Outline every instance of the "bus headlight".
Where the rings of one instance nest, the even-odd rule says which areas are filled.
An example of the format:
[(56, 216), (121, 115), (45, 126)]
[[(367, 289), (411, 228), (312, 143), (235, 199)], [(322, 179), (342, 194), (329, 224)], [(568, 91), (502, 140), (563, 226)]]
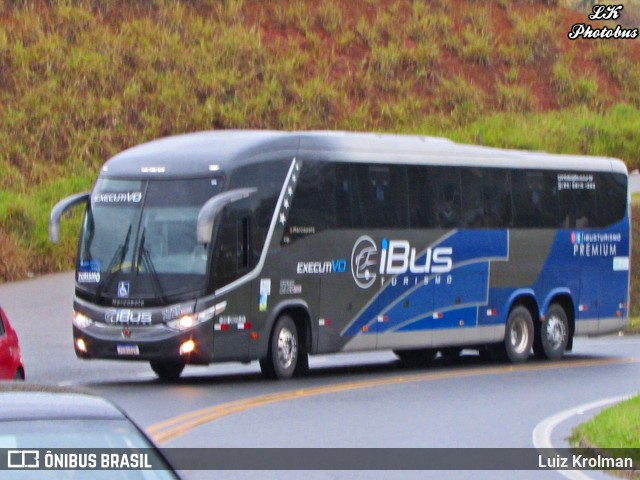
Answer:
[(72, 320), (74, 325), (79, 328), (86, 328), (90, 326), (94, 323), (92, 319), (85, 315), (81, 313), (74, 310), (73, 312), (73, 316)]
[(197, 313), (189, 314), (184, 315), (177, 319), (166, 322), (166, 326), (175, 330), (182, 331), (190, 329), (204, 322), (209, 320), (215, 316), (220, 314), (226, 307), (226, 301)]
[(186, 330), (194, 327), (199, 323), (196, 318), (192, 315), (185, 315), (177, 319), (165, 323), (170, 328), (180, 331)]

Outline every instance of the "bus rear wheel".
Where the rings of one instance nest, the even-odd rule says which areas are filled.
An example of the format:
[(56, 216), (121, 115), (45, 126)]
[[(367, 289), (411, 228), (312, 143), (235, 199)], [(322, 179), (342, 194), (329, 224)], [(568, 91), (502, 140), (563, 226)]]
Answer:
[(553, 303), (549, 308), (545, 320), (540, 326), (540, 332), (539, 339), (536, 343), (537, 348), (534, 348), (538, 356), (553, 360), (561, 358), (565, 351), (569, 340), (569, 322), (565, 310), (558, 304)]
[(507, 320), (504, 343), (503, 347), (505, 355), (510, 362), (515, 363), (520, 363), (524, 362), (529, 358), (533, 343), (534, 337), (534, 333), (533, 322), (531, 314), (527, 308), (523, 306), (516, 306), (510, 312)]
[(298, 333), (295, 323), (291, 317), (287, 315), (283, 315), (277, 320), (272, 333), (269, 346), (269, 350), (266, 358), (260, 361), (261, 371), (265, 377), (275, 379), (287, 379), (292, 377), (296, 371), (300, 353), (299, 346)]
[(178, 361), (151, 361), (150, 364), (151, 368), (161, 380), (166, 381), (176, 381), (180, 376), (185, 367), (185, 363)]

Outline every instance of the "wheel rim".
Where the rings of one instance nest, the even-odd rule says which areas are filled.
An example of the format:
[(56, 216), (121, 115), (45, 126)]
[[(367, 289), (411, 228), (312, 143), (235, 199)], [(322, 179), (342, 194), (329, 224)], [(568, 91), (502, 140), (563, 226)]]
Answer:
[(559, 317), (554, 315), (548, 318), (546, 323), (545, 330), (545, 336), (548, 344), (552, 349), (556, 350), (561, 348), (563, 342), (566, 335), (566, 328), (564, 323)]
[(511, 344), (515, 353), (519, 354), (524, 353), (527, 347), (529, 339), (529, 331), (527, 327), (526, 323), (523, 319), (519, 318), (513, 323), (511, 330), (510, 335)]
[(288, 328), (284, 328), (279, 331), (277, 346), (278, 344), (278, 362), (282, 368), (286, 369), (290, 367), (295, 360), (297, 355), (297, 341), (295, 336)]

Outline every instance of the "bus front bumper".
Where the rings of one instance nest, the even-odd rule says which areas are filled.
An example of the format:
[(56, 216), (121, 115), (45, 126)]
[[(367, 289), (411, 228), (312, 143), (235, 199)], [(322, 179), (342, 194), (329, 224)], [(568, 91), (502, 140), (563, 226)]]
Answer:
[(85, 359), (109, 359), (149, 361), (158, 360), (166, 360), (179, 361), (189, 364), (210, 364), (213, 357), (213, 336), (211, 322), (205, 322), (191, 329), (183, 331), (177, 331), (162, 325), (140, 326), (115, 326), (97, 322), (83, 329), (73, 325), (74, 346), (77, 357)]

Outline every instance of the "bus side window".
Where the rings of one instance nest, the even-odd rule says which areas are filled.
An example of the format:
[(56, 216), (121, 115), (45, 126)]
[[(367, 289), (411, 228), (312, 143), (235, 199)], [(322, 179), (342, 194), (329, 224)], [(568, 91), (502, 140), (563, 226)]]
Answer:
[(251, 219), (245, 212), (239, 212), (236, 208), (226, 208), (222, 216), (222, 221), (217, 232), (217, 240), (214, 248), (213, 261), (214, 289), (218, 289), (230, 283), (249, 271), (256, 264), (252, 254), (251, 241)]
[(578, 178), (576, 181), (570, 180), (558, 180), (561, 187), (559, 190), (559, 211), (560, 223), (562, 228), (585, 228), (598, 226), (599, 222), (597, 195), (595, 176), (592, 174), (576, 174)]
[(354, 222), (353, 217), (352, 198), (352, 184), (350, 176), (350, 169), (349, 164), (343, 163), (335, 163), (336, 187), (335, 191), (336, 219), (336, 229), (351, 229)]
[(460, 168), (438, 167), (430, 167), (430, 184), (436, 193), (436, 197), (433, 208), (435, 209), (436, 221), (437, 226), (441, 228), (454, 228), (460, 226), (461, 222), (461, 193), (460, 172)]
[(316, 162), (308, 161), (303, 163), (302, 171), (292, 201), (291, 210), (288, 217), (286, 230), (282, 240), (282, 244), (289, 244), (301, 238), (321, 232), (328, 229), (336, 228), (336, 187), (335, 164), (324, 162)]
[(508, 170), (498, 169), (486, 169), (484, 179), (482, 186), (482, 194), (484, 221), (484, 226), (496, 228), (505, 228), (511, 225), (512, 221), (511, 198), (511, 178)]
[(359, 206), (360, 214), (354, 215), (354, 228), (408, 228), (408, 204), (406, 167), (401, 165), (356, 164), (352, 166), (352, 182), (354, 186), (354, 196), (352, 201), (354, 206)]
[(598, 226), (605, 227), (621, 221), (624, 217), (626, 212), (627, 196), (627, 178), (624, 174), (616, 173), (600, 173), (595, 175), (597, 198), (599, 205), (608, 205), (608, 208), (600, 208), (599, 213)]
[(553, 180), (553, 176), (546, 172), (521, 170), (512, 170), (511, 174), (512, 180), (512, 188), (514, 227), (556, 228), (558, 223), (558, 192)]
[(409, 196), (409, 206), (410, 228), (432, 228), (437, 226), (436, 215), (436, 209), (433, 207), (439, 203), (432, 183), (431, 167), (423, 166), (409, 166), (407, 172), (408, 172)]
[[(258, 191), (248, 199), (245, 207), (250, 214), (249, 230), (250, 242), (252, 250), (248, 254), (249, 258), (254, 260), (260, 256), (264, 248), (267, 235), (274, 215), (274, 211), (288, 171), (291, 164), (291, 160), (277, 160), (270, 162), (238, 168), (233, 172), (227, 189), (245, 188), (256, 187)], [(248, 262), (253, 265), (252, 261)]]
[(485, 213), (485, 197), (487, 193), (484, 188), (489, 173), (486, 169), (470, 168), (462, 169), (461, 175), (462, 191), (462, 213), (461, 226), (466, 227), (483, 227), (487, 226), (487, 219)]

